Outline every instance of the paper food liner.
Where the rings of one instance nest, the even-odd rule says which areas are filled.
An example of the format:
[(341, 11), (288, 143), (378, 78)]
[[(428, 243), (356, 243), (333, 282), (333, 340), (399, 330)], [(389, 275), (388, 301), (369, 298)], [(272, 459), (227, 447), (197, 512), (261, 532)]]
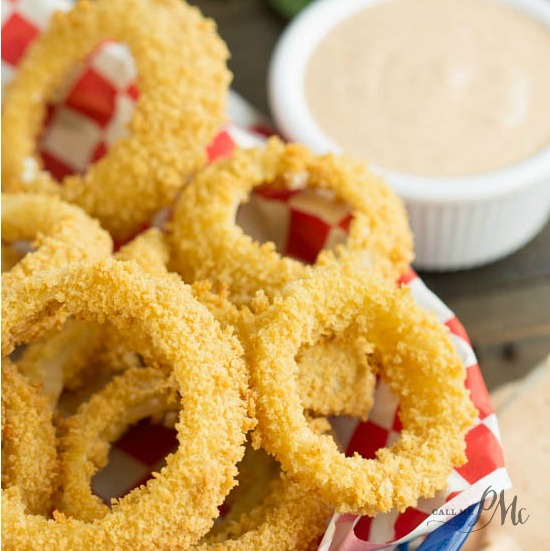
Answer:
[[(497, 421), (476, 359), (464, 328), (450, 310), (428, 289), (414, 272), (410, 270), (400, 281), (409, 287), (418, 303), (435, 314), (448, 329), (466, 370), (466, 383), (479, 416), (466, 437), (468, 463), (450, 473), (447, 488), (432, 499), (420, 499), (418, 505), (401, 513), (394, 511), (371, 518), (348, 514), (334, 514), (319, 548), (323, 551), (365, 551), (386, 548), (424, 536), (454, 517), (443, 514), (447, 509), (462, 510), (480, 500), (484, 490), (490, 486), (497, 492), (511, 486), (504, 464)], [(49, 108), (44, 131), (39, 140), (39, 150), (45, 167), (59, 180), (72, 172), (80, 172), (107, 153), (110, 145), (126, 132), (125, 125), (131, 119), (133, 106), (139, 97), (133, 60), (126, 46), (104, 41), (85, 62), (74, 68)], [(322, 248), (331, 247), (344, 240), (351, 215), (347, 209), (307, 190), (290, 192), (257, 192), (252, 195), (250, 203), (239, 214), (239, 222), (247, 232), (260, 240), (272, 239), (281, 253), (312, 262)], [(164, 458), (177, 444), (172, 430), (142, 422), (113, 446), (108, 466), (94, 478), (94, 491), (103, 497), (119, 496), (148, 479), (151, 472), (160, 468)], [(53, 10), (70, 8), (70, 2), (63, 0), (2, 0), (2, 87), (12, 78), (27, 47), (46, 25)], [(348, 454), (356, 452), (373, 459), (378, 448), (390, 445), (400, 436), (397, 400), (383, 383), (378, 383), (374, 407), (366, 423), (342, 418), (336, 421), (338, 433)], [(229, 124), (221, 130), (207, 150), (210, 160), (231, 154), (235, 146), (247, 147), (261, 144), (267, 128), (265, 121), (236, 94), (229, 95)]]

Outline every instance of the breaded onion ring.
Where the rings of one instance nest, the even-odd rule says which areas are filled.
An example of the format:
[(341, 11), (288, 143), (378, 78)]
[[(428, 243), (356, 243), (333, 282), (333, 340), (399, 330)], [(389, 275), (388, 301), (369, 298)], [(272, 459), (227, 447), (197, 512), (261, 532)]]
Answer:
[[(291, 482), (284, 474), (271, 482), (267, 498), (261, 504), (250, 511), (242, 514), (236, 522), (225, 530), (221, 530), (214, 541), (210, 541), (191, 547), (188, 551), (239, 551), (260, 549), (264, 551), (310, 551), (314, 543), (322, 536), (331, 513), (331, 508), (319, 498), (315, 492), (308, 491), (298, 484)], [(239, 535), (230, 540), (233, 530)]]
[(7, 285), (15, 279), (30, 276), (41, 270), (61, 267), (75, 261), (100, 259), (109, 256), (112, 251), (112, 241), (107, 232), (101, 229), (97, 221), (91, 218), (79, 208), (64, 202), (57, 198), (34, 194), (17, 195), (9, 194), (2, 194), (2, 243), (8, 244), (23, 240), (32, 241), (36, 250), (27, 254), (7, 272), (3, 274), (3, 285)]
[[(226, 67), (227, 48), (215, 31), (215, 23), (203, 18), (199, 11), (180, 0), (79, 0), (70, 12), (55, 12), (47, 29), (31, 45), (5, 95), (2, 122), (2, 178), (4, 189), (10, 191), (39, 191), (56, 195), (80, 206), (99, 221), (119, 241), (125, 241), (150, 220), (159, 208), (170, 203), (186, 176), (202, 165), (206, 158), (205, 148), (223, 123), (226, 93), (231, 76)], [(105, 38), (128, 44), (135, 61), (140, 92), (128, 130), (129, 135), (118, 140), (110, 149), (106, 156), (90, 167), (84, 175), (68, 175), (60, 185), (45, 171), (40, 169), (36, 143), (45, 115), (45, 107), (72, 66), (83, 59)]]
[[(464, 384), (465, 369), (445, 329), (433, 315), (421, 309), (405, 287), (399, 289), (370, 277), (362, 271), (325, 267), (312, 277), (293, 284), (284, 298), (276, 299), (272, 309), (263, 317), (255, 345), (256, 357), (252, 367), (252, 382), (257, 394), (256, 410), (262, 445), (279, 460), (283, 468), (294, 480), (316, 490), (339, 511), (373, 515), (395, 508), (401, 510), (414, 505), (421, 496), (428, 497), (444, 487), (452, 468), (465, 462), (465, 435), (477, 415)], [(316, 435), (308, 428), (299, 396), (295, 356), (302, 345), (314, 343), (326, 331), (351, 338), (365, 336), (375, 347), (381, 358), (381, 376), (400, 401), (400, 418), (403, 428), (399, 440), (389, 448), (379, 449), (375, 460), (367, 460), (359, 456), (347, 457), (340, 453), (332, 439)]]
[(210, 313), (193, 298), (188, 287), (172, 278), (164, 279), (149, 276), (133, 263), (107, 260), (90, 267), (82, 266), (67, 270), (45, 272), (18, 282), (2, 304), (2, 342), (4, 354), (9, 354), (18, 343), (25, 341), (37, 319), (46, 311), (52, 317), (57, 310), (102, 322), (107, 318), (126, 340), (130, 348), (139, 350), (149, 365), (170, 366), (182, 397), (180, 414), (176, 427), (180, 444), (178, 450), (168, 457), (167, 464), (156, 477), (116, 502), (108, 515), (89, 524), (57, 514), (56, 521), (25, 514), (17, 489), (9, 488), (2, 493), (2, 522), (3, 548), (7, 550), (114, 549), (123, 550), (173, 548), (176, 543), (184, 547), (194, 543), (207, 532), (217, 514), (217, 507), (234, 484), (235, 466), (242, 456), (245, 431), (251, 426), (247, 416), (247, 375), (240, 346), (228, 331), (223, 332)]
[[(109, 508), (91, 492), (91, 476), (107, 463), (109, 443), (119, 438), (131, 424), (168, 408), (172, 385), (162, 373), (151, 368), (129, 370), (114, 379), (80, 408), (67, 424), (67, 432), (62, 441), (63, 451), (61, 459), (62, 479), (62, 496), (59, 505), (63, 513), (90, 522), (109, 514)], [(243, 549), (263, 549), (267, 551), (307, 551), (312, 542), (322, 535), (331, 510), (317, 495), (279, 476), (278, 469), (262, 468), (260, 472), (260, 482), (267, 486), (264, 499), (258, 499), (256, 486), (251, 482), (248, 487), (236, 487), (237, 499), (245, 498), (243, 503), (230, 512), (230, 518), (223, 520), (222, 527), (206, 537), (204, 543), (191, 547), (188, 551), (239, 551)], [(249, 460), (247, 465), (239, 465), (240, 475), (243, 469), (254, 467)], [(177, 545), (171, 549), (185, 549)], [(260, 455), (254, 451), (250, 455)]]
[(273, 137), (264, 148), (237, 150), (232, 157), (215, 162), (199, 173), (180, 195), (170, 226), (170, 240), (173, 253), (173, 267), (188, 282), (204, 279), (211, 279), (228, 286), (231, 300), (240, 303), (249, 303), (257, 290), (263, 289), (270, 298), (276, 296), (287, 283), (311, 273), (312, 268), (288, 257), (281, 257), (272, 242), (261, 245), (245, 234), (235, 221), (238, 206), (247, 200), (249, 193), (256, 187), (264, 185), (317, 188), (321, 190), (330, 190), (351, 206), (353, 216), (346, 245), (338, 246), (335, 251), (321, 250), (314, 267), (336, 261), (370, 266), (370, 271), (394, 280), (405, 270), (412, 258), (412, 240), (404, 207), (400, 199), (378, 178), (369, 173), (363, 166), (334, 155), (316, 156), (303, 146), (294, 144), (286, 145)]
[[(130, 366), (139, 364), (135, 354), (130, 353), (123, 344), (112, 327), (71, 319), (59, 330), (55, 329), (27, 346), (17, 362), (17, 369), (34, 383), (43, 385), (45, 393), (49, 398), (52, 405), (56, 404), (64, 388), (74, 390), (80, 387), (84, 379), (92, 372), (97, 374), (98, 367), (103, 373), (121, 371)], [(168, 260), (168, 249), (161, 232), (154, 227), (139, 235), (119, 250), (114, 257), (120, 260), (134, 260), (147, 273), (159, 276), (167, 275), (166, 264)]]
[(65, 433), (61, 441), (62, 452), (60, 460), (61, 472), (61, 495), (57, 505), (61, 512), (74, 518), (89, 522), (102, 518), (109, 513), (109, 508), (99, 497), (92, 493), (91, 486), (92, 476), (107, 464), (110, 444), (121, 436), (130, 426), (143, 419), (166, 409), (171, 389), (168, 379), (160, 370), (152, 368), (133, 368), (116, 377), (104, 388), (92, 396), (89, 401), (81, 405), (76, 413), (67, 420)]
[[(345, 415), (353, 417), (366, 418), (372, 407), (376, 382), (377, 360), (372, 353), (372, 346), (362, 337), (355, 339), (336, 338), (328, 334), (312, 345), (302, 347), (296, 356), (298, 371), (298, 386), (301, 401), (305, 410), (313, 414), (322, 416)], [(237, 327), (238, 335), (244, 346), (248, 361), (252, 362), (255, 355), (254, 341), (262, 315), (269, 309), (270, 303), (263, 293), (258, 293), (252, 303), (252, 309), (244, 307), (239, 310), (239, 317), (233, 319), (232, 323)], [(198, 299), (203, 302), (203, 298)]]
[(19, 373), (15, 367), (7, 358), (2, 363), (2, 488), (16, 487), (20, 493), (22, 501), (28, 513), (45, 515), (50, 513), (52, 508), (52, 497), (58, 472), (56, 440), (51, 411), (44, 396)]
[[(366, 418), (372, 407), (376, 380), (377, 365), (371, 353), (372, 346), (363, 339), (357, 339), (351, 342), (341, 339), (323, 338), (313, 346), (304, 347), (297, 356), (299, 391), (304, 408), (313, 414), (322, 416), (343, 415)], [(233, 327), (244, 348), (249, 363), (254, 356), (254, 336), (257, 331), (258, 320), (269, 305), (267, 299), (260, 294), (253, 300), (253, 309), (238, 307), (228, 300), (227, 288), (217, 293), (212, 292), (209, 282), (202, 281), (192, 284), (194, 296), (210, 311), (223, 327)]]

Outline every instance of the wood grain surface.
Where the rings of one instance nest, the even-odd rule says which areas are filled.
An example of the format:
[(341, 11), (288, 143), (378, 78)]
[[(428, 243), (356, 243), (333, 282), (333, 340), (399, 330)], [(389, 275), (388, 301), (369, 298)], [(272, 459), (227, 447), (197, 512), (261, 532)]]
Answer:
[[(420, 273), (427, 285), (453, 309), (465, 326), (473, 343), (488, 386), (492, 388), (525, 375), (550, 352), (550, 223), (538, 237), (520, 251), (500, 261), (484, 267), (451, 273)], [(273, 11), (266, 0), (198, 0), (191, 2), (199, 6), (203, 12), (217, 21), (220, 34), (226, 40), (232, 55), (230, 67), (234, 74), (233, 88), (262, 112), (269, 114), (267, 90), (267, 72), (272, 51), (287, 22)]]

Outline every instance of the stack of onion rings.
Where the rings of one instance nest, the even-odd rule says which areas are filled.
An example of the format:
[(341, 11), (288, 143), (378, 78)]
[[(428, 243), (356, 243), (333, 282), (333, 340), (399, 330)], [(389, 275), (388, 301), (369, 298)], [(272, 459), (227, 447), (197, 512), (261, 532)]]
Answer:
[[(98, 324), (69, 320), (61, 331), (45, 336), (27, 347), (18, 363), (18, 368), (32, 381), (43, 384), (53, 403), (56, 403), (63, 389), (77, 390), (86, 380), (91, 370), (96, 378), (106, 371), (111, 373), (123, 370), (131, 365), (140, 365), (136, 355), (126, 350), (120, 343), (113, 328), (109, 327), (102, 333)], [(371, 408), (376, 380), (376, 371), (368, 343), (363, 338), (351, 343), (340, 340), (328, 339), (300, 351), (299, 363), (300, 393), (305, 409), (317, 415), (347, 415), (355, 417), (366, 418)], [(192, 287), (194, 296), (203, 303), (223, 326), (235, 327), (242, 342), (251, 346), (248, 336), (255, 332), (257, 314), (267, 307), (255, 300), (255, 314), (246, 308), (239, 308), (230, 302), (226, 292), (214, 293), (210, 284), (206, 282), (196, 282)], [(168, 246), (162, 233), (157, 228), (151, 228), (120, 249), (115, 256), (118, 260), (135, 260), (146, 272), (161, 277), (167, 277)]]
[[(3, 196), (3, 255), (8, 267), (2, 283), (2, 436), (2, 544), (6, 550), (164, 549), (177, 551), (310, 551), (321, 536), (332, 510), (373, 515), (395, 508), (401, 510), (443, 488), (450, 470), (464, 461), (465, 435), (476, 414), (464, 385), (464, 369), (442, 325), (416, 305), (407, 290), (396, 288), (394, 282), (408, 267), (414, 253), (402, 201), (362, 166), (335, 155), (316, 155), (301, 146), (272, 139), (262, 148), (240, 151), (201, 170), (205, 146), (220, 125), (229, 75), (225, 65), (227, 51), (211, 23), (181, 0), (80, 0), (70, 12), (55, 14), (50, 27), (29, 50), (6, 97), (2, 127), (4, 188), (13, 193)], [(126, 136), (82, 176), (71, 175), (58, 185), (39, 165), (35, 142), (43, 122), (45, 108), (68, 69), (105, 37), (128, 43), (136, 63), (141, 94)], [(348, 203), (352, 215), (347, 243), (321, 252), (312, 266), (280, 255), (272, 243), (260, 245), (236, 226), (236, 211), (255, 187), (266, 185), (276, 188), (306, 188)], [(91, 477), (108, 462), (110, 446), (131, 424), (148, 417), (174, 420), (177, 443), (162, 469), (146, 483), (107, 505), (92, 493)], [(344, 456), (326, 418), (335, 414), (368, 418), (378, 376), (399, 399), (403, 431), (395, 444), (377, 451), (376, 459)], [(159, 207), (168, 206), (187, 179), (166, 228), (141, 232)], [(21, 258), (12, 245), (31, 240), (35, 249)], [(124, 246), (112, 256), (112, 240), (100, 223)], [(214, 525), (223, 505), (230, 512)], [(252, 447), (241, 463), (247, 437)]]
[[(89, 266), (78, 261), (62, 261), (10, 280), (3, 288), (3, 354), (9, 354), (15, 345), (41, 336), (45, 330), (70, 320), (67, 327), (41, 344), (31, 344), (23, 354), (20, 370), (28, 377), (44, 384), (36, 363), (58, 361), (63, 375), (51, 400), (54, 407), (60, 392), (86, 371), (89, 360), (116, 366), (124, 373), (90, 398), (67, 423), (61, 465), (61, 497), (52, 522), (25, 514), (23, 525), (44, 549), (53, 549), (60, 540), (78, 547), (92, 542), (115, 542), (121, 549), (130, 548), (129, 535), (151, 490), (164, 492), (164, 478), (174, 464), (180, 465), (179, 449), (155, 482), (114, 502), (112, 512), (90, 492), (90, 475), (106, 463), (108, 444), (130, 424), (153, 412), (167, 392), (165, 372), (183, 385), (174, 363), (178, 353), (165, 335), (177, 333), (178, 324), (193, 323), (193, 340), (197, 341), (197, 299), (204, 304), (200, 316), (217, 319), (226, 332), (234, 332), (243, 343), (245, 356), (252, 369), (251, 387), (247, 390), (244, 370), (235, 378), (235, 365), (223, 389), (232, 388), (241, 399), (241, 421), (232, 420), (234, 431), (240, 426), (241, 442), (251, 422), (246, 420), (246, 403), (250, 398), (259, 423), (253, 442), (264, 447), (280, 461), (284, 474), (272, 478), (263, 502), (247, 507), (224, 527), (201, 541), (216, 515), (216, 509), (234, 483), (236, 450), (230, 464), (228, 443), (215, 464), (226, 474), (219, 479), (220, 489), (207, 488), (212, 499), (190, 523), (180, 521), (163, 535), (165, 544), (180, 549), (235, 551), (265, 542), (266, 549), (307, 549), (325, 525), (329, 504), (338, 510), (373, 514), (395, 507), (402, 509), (442, 488), (451, 468), (463, 461), (464, 435), (475, 414), (463, 385), (464, 371), (442, 327), (416, 306), (406, 292), (359, 270), (360, 264), (342, 253), (340, 262), (328, 261), (291, 279), (270, 297), (264, 289), (245, 304), (234, 304), (228, 286), (215, 294), (210, 283), (197, 281), (191, 288), (184, 285), (178, 275), (169, 272), (171, 248), (161, 231), (152, 228), (121, 249), (114, 259)], [(404, 433), (396, 445), (378, 452), (377, 461), (343, 457), (332, 437), (314, 432), (307, 415), (350, 414), (366, 418), (371, 405), (377, 372), (401, 399)], [(28, 549), (28, 541), (12, 522), (23, 506), (33, 510), (24, 500), (28, 492), (22, 483), (6, 483), (3, 498), (7, 548)], [(447, 377), (432, 384), (409, 376), (399, 366), (404, 362), (426, 375), (436, 369)], [(195, 514), (198, 504), (189, 497), (192, 484), (186, 479), (175, 484), (179, 492), (185, 491)], [(151, 548), (152, 540), (139, 529), (137, 537), (143, 549)], [(179, 415), (197, 419), (189, 405)], [(220, 373), (207, 395), (220, 388)], [(141, 367), (140, 355), (155, 368)], [(63, 357), (64, 345), (77, 353)], [(435, 450), (446, 449), (434, 463)], [(90, 340), (83, 338), (90, 330), (95, 337)], [(169, 500), (182, 504), (180, 495)], [(392, 331), (401, 336), (396, 340), (389, 336)], [(196, 476), (207, 471), (202, 464)], [(107, 319), (109, 329), (99, 328)], [(170, 509), (166, 516), (176, 523)]]

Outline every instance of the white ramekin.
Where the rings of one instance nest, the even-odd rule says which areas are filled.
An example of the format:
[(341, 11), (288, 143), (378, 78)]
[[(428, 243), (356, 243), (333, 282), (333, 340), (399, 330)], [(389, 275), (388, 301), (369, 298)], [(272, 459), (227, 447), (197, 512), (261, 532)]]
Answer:
[[(405, 201), (415, 239), (416, 267), (432, 270), (453, 270), (467, 268), (494, 261), (522, 247), (542, 229), (550, 215), (550, 146), (539, 153), (521, 162), (496, 171), (465, 177), (441, 178), (422, 177), (391, 171), (371, 165), (372, 170), (384, 176), (386, 180)], [(320, 41), (337, 23), (362, 9), (385, 0), (318, 0), (305, 9), (289, 26), (279, 41), (271, 61), (268, 84), (270, 105), (275, 121), (283, 137), (306, 144), (318, 152), (343, 152), (341, 148), (322, 131), (308, 109), (304, 91), (304, 74), (310, 56)], [(498, 0), (534, 17), (550, 28), (550, 2), (546, 0)]]

